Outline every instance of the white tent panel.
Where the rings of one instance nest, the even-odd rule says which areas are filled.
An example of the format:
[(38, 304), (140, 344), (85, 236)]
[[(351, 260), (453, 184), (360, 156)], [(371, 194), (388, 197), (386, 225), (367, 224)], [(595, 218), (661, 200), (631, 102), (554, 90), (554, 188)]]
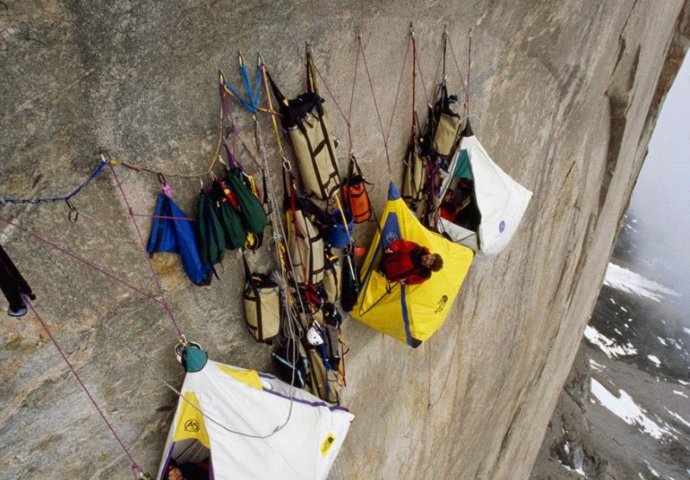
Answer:
[[(325, 479), (347, 434), (353, 415), (343, 408), (330, 405), (303, 390), (292, 387), (271, 376), (208, 361), (207, 365), (199, 372), (187, 373), (181, 393), (193, 392), (203, 413), (203, 423), (209, 439), (214, 480), (279, 478), (284, 479)], [(160, 469), (165, 466), (174, 438), (174, 432), (180, 421), (186, 421), (178, 415), (184, 401), (181, 397), (166, 445)], [(231, 375), (233, 371), (254, 374), (259, 389)]]
[[(449, 168), (450, 174), (444, 179), (442, 187), (443, 195), (452, 179), (452, 175), (463, 150), (467, 151), (474, 180), (474, 186), (477, 205), (481, 215), (478, 246), (481, 253), (494, 256), (506, 247), (517, 229), (531, 198), (532, 193), (514, 180), (493, 161), (476, 137), (472, 136), (462, 137), (460, 145)], [(444, 219), (439, 222), (439, 230), (448, 233), (451, 239), (476, 249), (477, 238), (467, 230)]]

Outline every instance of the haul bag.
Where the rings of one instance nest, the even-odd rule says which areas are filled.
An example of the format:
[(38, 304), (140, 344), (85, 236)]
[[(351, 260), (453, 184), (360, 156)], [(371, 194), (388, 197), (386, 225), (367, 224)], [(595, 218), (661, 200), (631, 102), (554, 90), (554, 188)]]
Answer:
[[(339, 396), (335, 386), (337, 382), (333, 379), (329, 378), (329, 370), (325, 365), (321, 354), (316, 347), (310, 347), (307, 352), (307, 356), (309, 364), (309, 381), (307, 389), (311, 393), (330, 403), (339, 403)], [(334, 372), (331, 376), (336, 376)], [(326, 348), (325, 344), (321, 347)]]
[(450, 154), (457, 138), (461, 122), (461, 120), (459, 116), (453, 114), (441, 113), (433, 141), (434, 149), (438, 155), (446, 156)]
[[(325, 110), (319, 105), (315, 105), (313, 109), (297, 120), (297, 124), (288, 129), (296, 157), (303, 188), (306, 192), (324, 200), (329, 199), (339, 187), (341, 183), (335, 155), (335, 146), (331, 136), (328, 131), (329, 127)], [(318, 97), (319, 101), (323, 100)]]
[(419, 206), (424, 201), (424, 189), (426, 185), (427, 177), (427, 168), (428, 160), (424, 157), (418, 154), (417, 150), (414, 146), (409, 152), (405, 166), (405, 170), (402, 193), (402, 197), (406, 204), (413, 210), (417, 210)]
[(260, 342), (271, 343), (278, 334), (280, 329), (280, 317), (281, 307), (279, 286), (271, 279), (270, 275), (251, 272), (243, 254), (243, 260), (245, 272), (245, 284), (243, 297), (244, 303), (246, 325), (249, 331), (256, 340)]
[(320, 232), (301, 209), (287, 210), (286, 214), (288, 229), (288, 248), (292, 265), (294, 269), (295, 281), (299, 284), (318, 284), (323, 280), (325, 265), (325, 258), (324, 243)]

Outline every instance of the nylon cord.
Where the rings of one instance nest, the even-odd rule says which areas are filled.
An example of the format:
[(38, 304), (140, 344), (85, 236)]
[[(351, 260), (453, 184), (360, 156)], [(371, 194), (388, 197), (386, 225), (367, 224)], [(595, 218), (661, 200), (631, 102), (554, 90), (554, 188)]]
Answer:
[(179, 326), (175, 318), (171, 308), (165, 296), (165, 293), (151, 258), (146, 253), (146, 245), (130, 204), (122, 186), (121, 182), (113, 166), (109, 165), (119, 190), (128, 210), (128, 213), (133, 224), (139, 241), (145, 255), (152, 275), (160, 294), (162, 306), (168, 315), (179, 338), (183, 337), (182, 331)]
[(142, 471), (141, 468), (135, 460), (119, 435), (104, 413), (70, 361), (63, 349), (27, 295), (21, 294), (22, 299), (26, 305), (28, 305), (35, 317), (51, 340), (73, 375), (106, 425), (131, 463), (133, 471)]
[(390, 181), (392, 182), (392, 172), (390, 160), (390, 156), (388, 148), (388, 144), (383, 125), (372, 81), (367, 62), (365, 53), (362, 42), (361, 35), (358, 35), (358, 42), (359, 48), (362, 54), (363, 62), (370, 87), (380, 129), (383, 141)]
[(7, 218), (0, 216), (0, 220), (6, 224), (15, 228), (26, 235), (56, 250), (90, 268), (104, 275), (113, 281), (124, 286), (148, 299), (161, 303), (161, 301), (152, 294), (148, 293), (129, 283), (91, 262), (67, 249), (60, 246), (33, 232), (26, 227), (16, 223)]
[(58, 196), (50, 198), (42, 198), (40, 197), (31, 199), (9, 198), (4, 198), (0, 196), (0, 205), (9, 204), (41, 204), (61, 202), (70, 200), (77, 195), (87, 186), (100, 175), (106, 166), (106, 162), (100, 162), (87, 179), (83, 182), (70, 193), (62, 196)]

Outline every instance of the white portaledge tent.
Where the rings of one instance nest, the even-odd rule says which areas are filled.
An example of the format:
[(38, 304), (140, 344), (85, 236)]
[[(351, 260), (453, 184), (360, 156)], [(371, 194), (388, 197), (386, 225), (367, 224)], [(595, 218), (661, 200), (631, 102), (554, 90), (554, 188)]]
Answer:
[(461, 138), (460, 144), (452, 158), (447, 171), (443, 175), (439, 199), (443, 199), (449, 190), (457, 188), (459, 182), (466, 180), (473, 181), (474, 192), (472, 200), (476, 203), (475, 214), (478, 222), (468, 228), (467, 224), (461, 225), (462, 221), (455, 221), (440, 217), (436, 227), (438, 231), (447, 235), (452, 240), (487, 255), (494, 255), (500, 252), (507, 246), (518, 227), (531, 198), (532, 193), (514, 180), (493, 161), (474, 134), (468, 121)]
[(213, 480), (264, 479), (325, 479), (343, 443), (354, 416), (344, 408), (328, 404), (303, 390), (289, 385), (270, 375), (229, 366), (209, 360), (206, 353), (191, 342), (179, 351), (187, 373), (182, 388), (175, 415), (167, 438), (157, 478), (166, 480), (168, 466), (173, 458), (177, 464), (205, 462), (210, 464), (208, 477)]

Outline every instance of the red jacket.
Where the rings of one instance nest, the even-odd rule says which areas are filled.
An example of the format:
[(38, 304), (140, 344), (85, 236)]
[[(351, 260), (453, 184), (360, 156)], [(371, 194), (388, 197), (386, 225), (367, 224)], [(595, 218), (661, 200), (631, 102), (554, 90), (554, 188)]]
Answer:
[(429, 279), (431, 275), (431, 270), (421, 265), (421, 256), (431, 253), (426, 247), (422, 247), (413, 242), (411, 242), (401, 239), (397, 239), (388, 248), (393, 252), (389, 253), (384, 252), (381, 261), (380, 269), (389, 280), (394, 281), (402, 281), (409, 285), (419, 284)]

